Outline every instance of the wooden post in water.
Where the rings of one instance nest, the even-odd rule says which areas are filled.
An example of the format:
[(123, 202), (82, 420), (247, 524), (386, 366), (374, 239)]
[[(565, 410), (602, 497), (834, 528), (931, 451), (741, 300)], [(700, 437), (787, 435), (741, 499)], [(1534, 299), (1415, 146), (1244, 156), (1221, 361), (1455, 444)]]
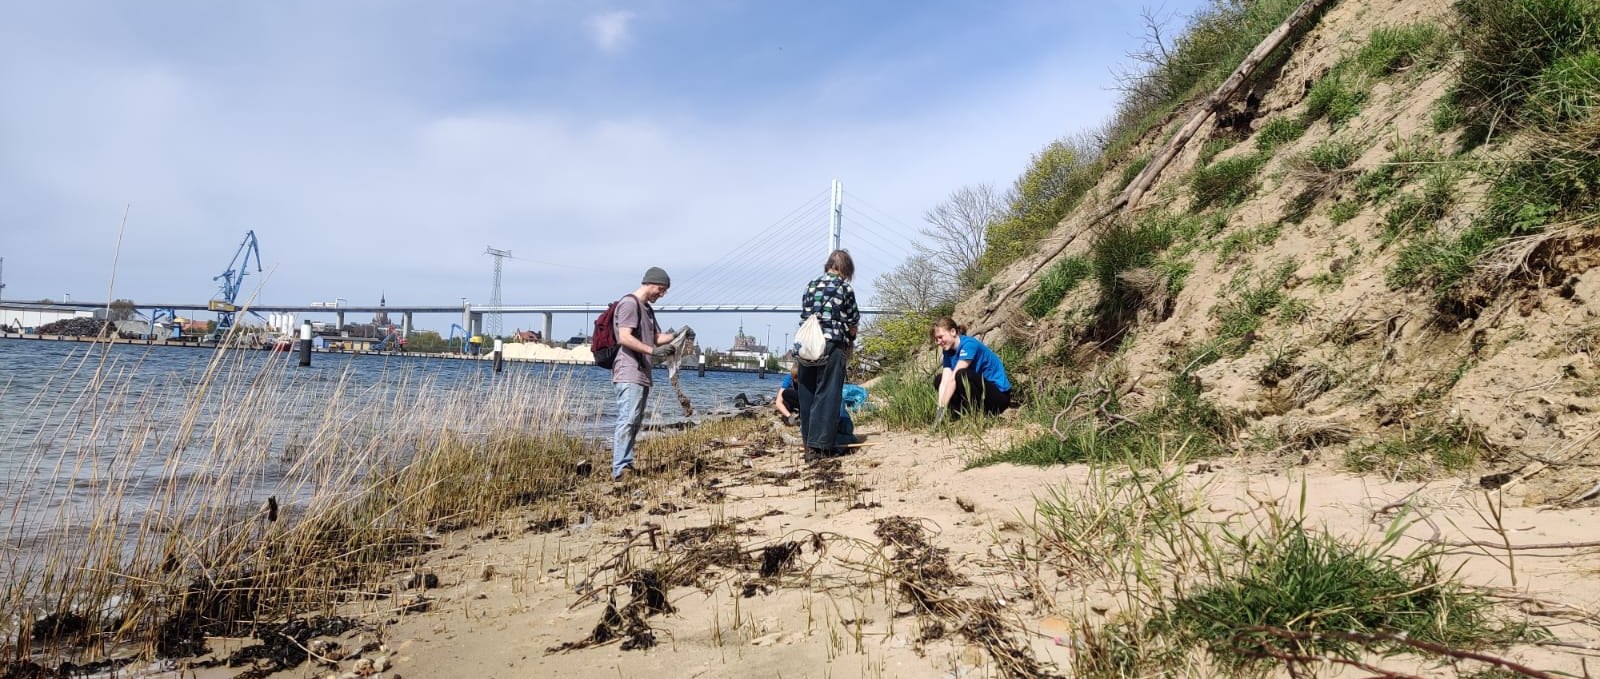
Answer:
[(299, 366), (304, 367), (308, 367), (311, 365), (312, 329), (311, 321), (307, 320), (303, 322), (300, 333), (301, 341), (299, 360)]
[(768, 354), (764, 353), (759, 357), (758, 378), (761, 379), (765, 379), (767, 370)]
[(705, 377), (705, 364), (706, 360), (705, 356), (702, 352), (698, 358), (698, 377)]
[(498, 373), (502, 372), (503, 366), (503, 340), (498, 338), (494, 340), (493, 355), (493, 362), (494, 372)]

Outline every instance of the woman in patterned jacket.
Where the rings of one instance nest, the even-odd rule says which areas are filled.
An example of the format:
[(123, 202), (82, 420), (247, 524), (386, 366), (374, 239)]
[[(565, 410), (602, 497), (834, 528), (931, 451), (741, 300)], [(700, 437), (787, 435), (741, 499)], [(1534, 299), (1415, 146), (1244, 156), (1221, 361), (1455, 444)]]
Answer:
[(850, 281), (854, 273), (853, 260), (846, 250), (835, 250), (828, 256), (823, 275), (810, 282), (802, 299), (802, 321), (816, 314), (827, 341), (825, 354), (813, 364), (802, 362), (796, 381), (802, 437), (806, 448), (805, 460), (809, 462), (847, 452), (837, 447), (842, 393), (848, 359), (860, 321), (860, 313)]

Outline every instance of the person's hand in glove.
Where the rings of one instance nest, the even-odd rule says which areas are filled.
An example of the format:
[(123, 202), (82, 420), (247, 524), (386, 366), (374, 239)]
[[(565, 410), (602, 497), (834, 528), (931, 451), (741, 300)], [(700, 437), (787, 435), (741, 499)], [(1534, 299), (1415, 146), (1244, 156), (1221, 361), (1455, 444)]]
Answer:
[(675, 350), (672, 344), (665, 344), (654, 347), (652, 354), (654, 357), (661, 358), (665, 358), (674, 354)]
[(940, 406), (936, 408), (936, 413), (932, 427), (934, 429), (938, 429), (943, 424), (946, 419), (947, 413), (947, 408), (944, 406)]

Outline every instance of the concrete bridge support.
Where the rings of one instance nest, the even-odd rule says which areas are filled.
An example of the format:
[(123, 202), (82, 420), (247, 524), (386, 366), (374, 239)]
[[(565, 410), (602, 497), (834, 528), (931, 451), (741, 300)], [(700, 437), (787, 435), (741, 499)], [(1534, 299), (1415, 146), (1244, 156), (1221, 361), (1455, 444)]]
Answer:
[(341, 310), (335, 312), (336, 319), (335, 328), (336, 331), (342, 331), (345, 325), (345, 312)]
[(555, 340), (552, 335), (553, 329), (553, 313), (549, 312), (543, 312), (543, 327), (542, 336), (545, 342), (551, 342)]
[(413, 312), (405, 312), (402, 316), (401, 332), (400, 336), (403, 338), (408, 338), (410, 330), (413, 326)]

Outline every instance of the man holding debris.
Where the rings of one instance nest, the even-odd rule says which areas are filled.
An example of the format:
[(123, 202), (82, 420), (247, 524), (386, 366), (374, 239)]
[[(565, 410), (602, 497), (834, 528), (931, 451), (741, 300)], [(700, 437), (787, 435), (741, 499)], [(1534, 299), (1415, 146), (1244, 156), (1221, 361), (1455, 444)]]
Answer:
[(625, 473), (637, 474), (634, 464), (635, 443), (652, 383), (652, 365), (654, 357), (671, 355), (675, 333), (660, 331), (651, 304), (665, 295), (670, 286), (670, 276), (660, 267), (651, 267), (646, 271), (638, 288), (618, 302), (614, 317), (616, 338), (619, 349), (612, 367), (612, 378), (618, 411), (614, 435), (612, 479), (619, 482)]

